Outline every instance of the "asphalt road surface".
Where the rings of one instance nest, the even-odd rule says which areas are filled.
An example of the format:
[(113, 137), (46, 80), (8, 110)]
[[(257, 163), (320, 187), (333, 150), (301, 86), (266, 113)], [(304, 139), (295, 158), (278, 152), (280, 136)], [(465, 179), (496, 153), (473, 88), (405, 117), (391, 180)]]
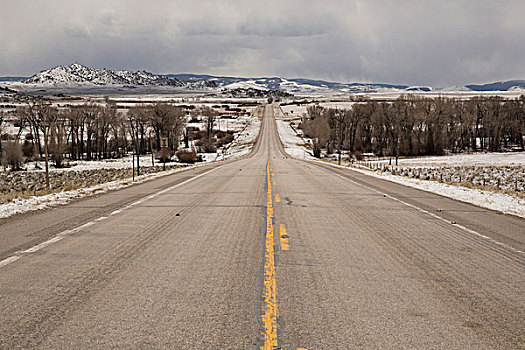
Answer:
[(261, 133), (251, 155), (244, 159), (213, 164), (41, 212), (21, 215), (0, 221), (0, 349), (272, 349), (525, 349), (525, 220), (501, 214), (329, 165), (291, 159), (284, 152), (275, 127), (272, 105), (265, 108)]

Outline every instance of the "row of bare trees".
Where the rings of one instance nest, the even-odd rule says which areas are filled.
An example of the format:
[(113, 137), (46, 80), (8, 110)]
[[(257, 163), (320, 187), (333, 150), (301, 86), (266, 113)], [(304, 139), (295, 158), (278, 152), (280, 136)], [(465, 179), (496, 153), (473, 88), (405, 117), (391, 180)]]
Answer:
[(113, 158), (119, 157), (132, 150), (139, 154), (143, 154), (160, 149), (160, 137), (166, 137), (169, 141), (169, 147), (172, 152), (177, 150), (186, 122), (186, 114), (181, 108), (164, 103), (159, 103), (148, 105), (139, 105), (126, 110), (118, 110), (116, 104), (107, 98), (105, 103), (87, 103), (82, 105), (66, 107), (56, 107), (42, 100), (35, 101), (20, 109), (15, 112), (15, 125), (19, 130), (13, 142), (22, 145), (24, 155), (28, 158), (42, 158), (45, 152), (44, 147), (47, 143), (49, 153), (56, 167), (61, 167), (65, 157), (74, 160), (83, 159), (87, 160)]
[(512, 147), (524, 150), (525, 124), (525, 96), (515, 99), (504, 99), (500, 97), (477, 97), (466, 100), (442, 98), (422, 98), (414, 96), (403, 96), (391, 102), (382, 102), (372, 101), (354, 104), (351, 109), (335, 109), (318, 106), (309, 106), (302, 123), (305, 135), (314, 139), (314, 154), (318, 157), (323, 147), (329, 153), (339, 150), (370, 152), (380, 155), (438, 155), (447, 152), (478, 151), (501, 151)]

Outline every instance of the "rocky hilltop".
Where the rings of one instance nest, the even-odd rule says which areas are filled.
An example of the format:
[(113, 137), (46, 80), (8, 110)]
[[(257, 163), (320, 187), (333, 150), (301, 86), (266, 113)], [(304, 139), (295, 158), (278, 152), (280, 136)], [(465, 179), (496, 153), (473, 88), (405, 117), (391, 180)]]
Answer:
[(25, 80), (23, 82), (27, 84), (40, 84), (60, 86), (65, 85), (87, 84), (100, 85), (119, 85), (142, 86), (168, 86), (197, 89), (195, 88), (217, 87), (213, 81), (204, 80), (192, 81), (184, 81), (174, 77), (158, 75), (145, 71), (114, 71), (106, 68), (100, 69), (95, 69), (76, 63), (65, 66), (58, 66), (48, 70), (44, 70)]

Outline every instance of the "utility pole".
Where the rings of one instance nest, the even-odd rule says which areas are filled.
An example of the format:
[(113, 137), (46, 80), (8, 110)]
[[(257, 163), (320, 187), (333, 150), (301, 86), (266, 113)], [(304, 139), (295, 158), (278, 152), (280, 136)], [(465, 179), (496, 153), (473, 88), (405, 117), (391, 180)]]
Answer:
[(138, 147), (140, 146), (137, 146), (136, 154), (137, 168), (137, 176), (140, 176), (140, 166), (139, 161), (140, 155)]
[(149, 141), (151, 154), (152, 160), (152, 166), (154, 166), (154, 150), (153, 152), (151, 137)]
[[(134, 168), (135, 164), (135, 156), (136, 158), (136, 163), (137, 173), (137, 177), (140, 176), (140, 171), (139, 154), (140, 156), (139, 147), (140, 147), (138, 141), (138, 133), (137, 135), (134, 142), (135, 146), (135, 149), (133, 153), (132, 152), (133, 160), (132, 158), (133, 170), (133, 174), (135, 174)], [(134, 178), (133, 176), (133, 180), (134, 182)]]
[(161, 137), (160, 140), (160, 144), (162, 152), (163, 164), (163, 171), (167, 170), (166, 169), (166, 165), (165, 167), (166, 161), (166, 150), (168, 147), (168, 138), (166, 137)]
[(397, 140), (396, 144), (396, 148), (395, 163), (396, 167), (398, 166), (399, 150), (399, 140)]

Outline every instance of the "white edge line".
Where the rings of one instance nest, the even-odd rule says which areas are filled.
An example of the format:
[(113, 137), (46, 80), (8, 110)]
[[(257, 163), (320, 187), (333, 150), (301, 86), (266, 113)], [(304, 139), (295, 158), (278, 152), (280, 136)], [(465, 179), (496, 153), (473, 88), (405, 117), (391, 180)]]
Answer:
[[(364, 187), (372, 191), (382, 195), (400, 203), (424, 213), (449, 224), (452, 222), (426, 210), (404, 201), (394, 197), (386, 193), (377, 190), (373, 188), (355, 181), (336, 173), (334, 173), (336, 176), (360, 186)], [(508, 245), (498, 241), (492, 238), (459, 224), (451, 224), (467, 232), (487, 240), (499, 246), (503, 247), (512, 251), (516, 253), (524, 255), (525, 252), (514, 248)]]
[[(96, 223), (108, 218), (107, 216), (102, 216), (75, 228), (61, 232), (54, 237), (37, 245), (22, 251), (20, 251), (9, 257), (0, 261), (0, 268), (8, 265), (18, 260), (23, 256), (36, 252), (43, 248), (61, 240), (66, 236), (77, 232), (93, 225)], [(149, 199), (153, 199), (162, 194), (184, 185), (203, 176), (224, 166), (225, 165), (220, 165), (203, 173), (193, 177), (175, 185), (155, 193), (139, 200), (123, 208), (114, 211), (109, 215), (114, 215), (120, 213), (124, 209), (128, 209), (135, 205), (143, 202)]]
[(56, 236), (52, 238), (35, 246), (30, 248), (23, 251), (22, 250), (22, 254), (33, 253), (51, 244), (59, 241), (63, 239), (66, 236)]
[(0, 262), (0, 267), (6, 266), (7, 265), (21, 258), (17, 255), (14, 256), (12, 256), (1, 261)]

